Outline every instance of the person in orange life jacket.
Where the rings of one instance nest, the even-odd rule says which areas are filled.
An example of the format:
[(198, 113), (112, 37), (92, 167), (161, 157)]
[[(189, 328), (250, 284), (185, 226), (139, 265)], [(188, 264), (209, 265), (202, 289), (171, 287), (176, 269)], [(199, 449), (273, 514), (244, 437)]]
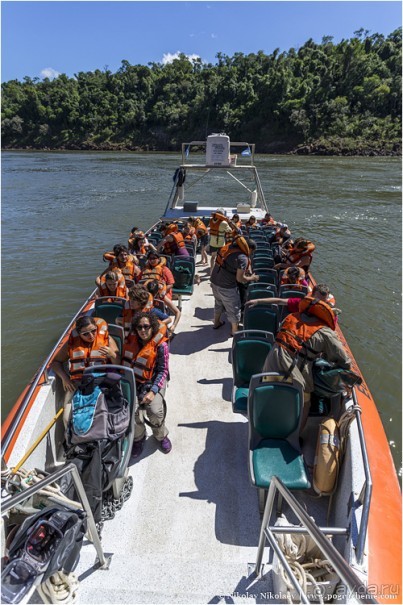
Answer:
[(120, 271), (116, 270), (114, 271), (109, 271), (100, 277), (100, 284), (97, 292), (95, 297), (109, 297), (109, 301), (113, 301), (115, 297), (123, 298), (128, 299), (127, 288), (123, 274)]
[(284, 272), (281, 277), (281, 285), (288, 285), (286, 284), (295, 285), (300, 285), (309, 287), (309, 282), (304, 278), (306, 277), (305, 272), (301, 267), (291, 266), (284, 270)]
[(113, 251), (115, 259), (111, 257), (109, 267), (96, 279), (96, 283), (99, 287), (101, 278), (106, 272), (118, 269), (122, 272), (126, 280), (137, 282), (141, 273), (141, 271), (138, 265), (138, 260), (136, 256), (130, 255), (126, 246), (119, 244), (114, 247)]
[(290, 375), (302, 386), (304, 393), (304, 405), (301, 429), (304, 427), (309, 413), (311, 394), (314, 390), (314, 384), (312, 370), (314, 360), (322, 357), (330, 362), (334, 362), (343, 368), (350, 369), (351, 360), (346, 351), (335, 330), (336, 324), (334, 311), (328, 304), (314, 297), (306, 297), (298, 302), (298, 312), (291, 313), (285, 317), (276, 336), (276, 342), (267, 357), (261, 372), (278, 372)]
[(238, 329), (238, 325), (241, 318), (241, 300), (238, 288), (238, 282), (243, 283), (253, 282), (259, 280), (259, 276), (252, 273), (250, 275), (250, 262), (249, 257), (250, 253), (249, 244), (249, 240), (242, 237), (237, 237), (234, 241), (222, 247), (218, 253), (216, 262), (211, 277), (211, 284), (215, 301), (214, 314), (214, 330), (225, 324), (221, 319), (221, 315), (225, 310), (232, 329), (232, 336)]
[(195, 230), (197, 238), (200, 243), (201, 249), (201, 264), (204, 265), (208, 264), (207, 248), (209, 240), (208, 234), (208, 230), (206, 226), (203, 221), (199, 218), (189, 217), (188, 224), (192, 226)]
[(245, 225), (249, 233), (249, 229), (253, 229), (258, 227), (257, 221), (255, 216), (253, 215), (252, 214), (248, 220), (249, 221), (246, 221)]
[(156, 280), (150, 280), (146, 285), (147, 289), (154, 298), (154, 299), (161, 300), (169, 310), (174, 317), (173, 325), (169, 325), (168, 331), (170, 340), (172, 340), (175, 336), (174, 332), (177, 325), (179, 321), (181, 316), (181, 312), (179, 308), (170, 300), (166, 294), (162, 299), (160, 295), (159, 282)]
[(169, 255), (182, 256), (190, 256), (188, 251), (185, 246), (183, 234), (179, 232), (177, 224), (172, 223), (165, 228), (164, 232), (164, 236), (162, 240), (157, 244), (157, 251), (160, 252), (164, 250), (165, 253)]
[(303, 238), (297, 238), (294, 242), (293, 247), (289, 249), (282, 263), (275, 265), (275, 269), (282, 269), (294, 265), (303, 268), (307, 274), (312, 260), (312, 254), (315, 249), (315, 245), (310, 241)]
[[(166, 287), (166, 296), (172, 301), (172, 291), (175, 281), (174, 277), (170, 269), (166, 265), (162, 263), (162, 260), (158, 252), (150, 251), (147, 256), (147, 262), (145, 268), (151, 271), (154, 270), (161, 274), (161, 278), (164, 282)], [(143, 271), (142, 277), (145, 277), (144, 269)]]
[(291, 232), (286, 224), (282, 224), (277, 229), (272, 243), (277, 243), (282, 246), (285, 242), (291, 238)]
[(165, 453), (169, 453), (172, 448), (164, 418), (164, 396), (166, 388), (166, 383), (169, 378), (169, 351), (166, 334), (166, 329), (152, 313), (140, 312), (133, 317), (132, 330), (123, 349), (122, 358), (122, 364), (133, 368), (135, 376), (137, 393), (139, 401), (139, 405), (135, 415), (135, 421), (134, 440), (132, 452), (132, 457), (137, 458), (142, 452), (146, 437), (146, 430), (144, 418), (144, 413), (148, 417), (154, 437), (160, 445), (161, 450)]
[(133, 233), (132, 232), (128, 240), (128, 246), (130, 252), (136, 255), (144, 255), (150, 250), (156, 250), (155, 246), (147, 240), (143, 231), (138, 230)]
[(139, 284), (135, 284), (128, 292), (129, 299), (123, 311), (123, 315), (116, 318), (116, 324), (121, 325), (124, 329), (126, 339), (131, 329), (132, 321), (135, 314), (139, 312), (149, 312), (155, 314), (159, 320), (167, 325), (172, 323), (170, 316), (158, 309), (154, 308), (153, 296), (144, 285)]
[(211, 255), (210, 266), (210, 274), (214, 267), (214, 265), (217, 253), (226, 242), (226, 236), (231, 234), (234, 229), (236, 229), (235, 223), (226, 217), (225, 212), (223, 208), (219, 208), (211, 214), (209, 226), (210, 239), (209, 244), (209, 250)]
[[(63, 388), (65, 392), (64, 411), (63, 417), (65, 425), (67, 425), (71, 409), (71, 399), (76, 389), (77, 383), (81, 380), (85, 367), (110, 363), (119, 363), (120, 359), (117, 345), (113, 338), (109, 336), (107, 324), (103, 319), (87, 316), (83, 316), (78, 318), (70, 333), (69, 338), (54, 357), (51, 368), (62, 381)], [(69, 361), (69, 373), (64, 368), (64, 364)]]
[(241, 226), (242, 228), (242, 222), (240, 219), (239, 214), (234, 214), (231, 220), (234, 225), (234, 230), (233, 228), (232, 236), (234, 237), (237, 235), (242, 235), (242, 231)]
[(272, 216), (268, 211), (265, 215), (265, 216), (260, 222), (260, 223), (262, 226), (269, 225), (277, 225), (278, 223)]
[(182, 233), (185, 241), (189, 241), (193, 244), (195, 252), (196, 250), (198, 241), (196, 235), (195, 228), (193, 227), (188, 223), (187, 222), (183, 229)]
[[(316, 284), (309, 296), (321, 301), (325, 302), (331, 306), (335, 316), (335, 322), (338, 323), (338, 316), (341, 312), (341, 310), (335, 307), (335, 297), (330, 292), (329, 286), (322, 284)], [(262, 298), (251, 300), (246, 302), (246, 305), (251, 306), (261, 303), (266, 303), (280, 305), (287, 305), (288, 312), (293, 313), (298, 312), (299, 306), (301, 299), (296, 297), (284, 298), (276, 298)]]

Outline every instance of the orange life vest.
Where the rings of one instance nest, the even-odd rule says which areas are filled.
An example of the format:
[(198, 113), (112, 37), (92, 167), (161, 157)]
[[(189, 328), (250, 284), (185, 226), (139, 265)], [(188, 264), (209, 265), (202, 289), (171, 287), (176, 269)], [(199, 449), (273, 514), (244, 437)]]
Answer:
[[(334, 330), (336, 325), (335, 316), (330, 306), (324, 302), (308, 296), (301, 300), (299, 304), (299, 312), (287, 315), (281, 325), (276, 337), (276, 342), (293, 355), (297, 355), (303, 348), (305, 357), (309, 351), (314, 354), (318, 353), (305, 344), (317, 331), (326, 326)], [(309, 316), (313, 316), (316, 319), (308, 324), (304, 321), (302, 317), (304, 313)]]
[(204, 235), (207, 233), (207, 228), (203, 221), (199, 218), (195, 218), (193, 222), (193, 227), (195, 228), (197, 237), (199, 239)]
[(130, 331), (133, 318), (135, 313), (140, 312), (146, 312), (150, 311), (153, 307), (153, 297), (151, 293), (149, 293), (148, 300), (144, 307), (139, 310), (135, 310), (131, 308), (130, 301), (127, 301), (123, 309), (122, 316), (117, 318), (117, 324), (123, 326), (125, 335), (126, 337)]
[(166, 325), (160, 322), (160, 328), (156, 335), (148, 342), (142, 346), (139, 341), (137, 334), (133, 333), (130, 334), (123, 349), (122, 358), (122, 365), (127, 366), (132, 368), (135, 375), (136, 381), (143, 383), (152, 380), (153, 371), (157, 357), (157, 347), (164, 342), (168, 342)]
[(225, 267), (225, 262), (228, 257), (232, 254), (240, 252), (244, 254), (248, 257), (248, 266), (246, 270), (249, 268), (250, 261), (249, 260), (249, 247), (244, 237), (240, 236), (236, 236), (231, 243), (229, 242), (219, 249), (217, 253), (215, 262), (221, 267)]
[(185, 247), (185, 242), (182, 233), (178, 232), (172, 232), (174, 233), (170, 233), (170, 235), (173, 239), (175, 241), (171, 242), (166, 242), (164, 245), (164, 251), (168, 254), (172, 255), (176, 253), (177, 249)]
[(210, 235), (217, 237), (221, 234), (219, 228), (221, 223), (223, 222), (227, 222), (227, 220), (226, 216), (216, 212), (211, 215), (209, 226), (210, 230)]
[(80, 380), (86, 367), (103, 364), (107, 364), (107, 359), (103, 353), (99, 350), (101, 346), (109, 346), (109, 336), (107, 323), (102, 318), (93, 318), (97, 328), (97, 333), (93, 343), (89, 344), (85, 343), (75, 328), (72, 331), (69, 337), (68, 344), (69, 371), (71, 380)]
[[(281, 283), (280, 285), (293, 283), (289, 281), (289, 270), (291, 267), (288, 268), (286, 268), (281, 278)], [(301, 283), (305, 278), (305, 272), (302, 268), (298, 267), (299, 275), (297, 279), (297, 283), (292, 285), (301, 285)]]
[(312, 260), (312, 253), (315, 249), (315, 244), (308, 240), (305, 241), (306, 245), (303, 247), (292, 247), (286, 258), (286, 261), (292, 264), (296, 264), (299, 261), (304, 257), (307, 257), (307, 261), (306, 266), (310, 267), (309, 266)]
[(106, 278), (105, 274), (101, 277), (100, 282), (99, 291), (101, 297), (110, 297), (112, 298), (119, 297), (127, 299), (127, 288), (125, 283), (125, 279), (122, 273), (119, 270), (119, 277), (116, 291), (112, 293), (108, 288), (106, 284)]
[(137, 278), (141, 275), (141, 271), (137, 264), (136, 264), (131, 260), (127, 261), (124, 266), (120, 266), (118, 259), (114, 258), (110, 265), (110, 270), (114, 270), (119, 269), (123, 275), (125, 279), (130, 280), (137, 281)]
[[(163, 271), (163, 266), (165, 263), (159, 263), (153, 268), (148, 262), (143, 270), (140, 282), (142, 284), (146, 287), (149, 282), (156, 279), (159, 283), (159, 298), (163, 299), (167, 293), (167, 289)], [(165, 262), (167, 261), (164, 259)]]
[(165, 237), (173, 233), (178, 232), (178, 225), (174, 223), (172, 223), (170, 224), (164, 228), (163, 232), (164, 236)]

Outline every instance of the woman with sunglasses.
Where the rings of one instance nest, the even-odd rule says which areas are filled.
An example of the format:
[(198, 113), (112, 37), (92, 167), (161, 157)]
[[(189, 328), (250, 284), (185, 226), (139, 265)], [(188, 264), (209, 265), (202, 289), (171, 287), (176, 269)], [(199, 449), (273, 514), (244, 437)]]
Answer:
[[(62, 380), (63, 388), (66, 394), (64, 405), (65, 409), (64, 417), (66, 423), (69, 417), (71, 405), (70, 401), (86, 367), (111, 363), (120, 363), (118, 348), (113, 338), (109, 336), (107, 323), (102, 319), (88, 316), (84, 316), (77, 319), (75, 326), (72, 330), (68, 340), (62, 347), (55, 357), (51, 366), (56, 375)], [(65, 370), (64, 365), (67, 361), (69, 365), (69, 372)]]
[(146, 431), (144, 413), (148, 418), (154, 437), (157, 441), (163, 453), (169, 453), (173, 447), (168, 437), (168, 430), (165, 424), (165, 413), (164, 396), (169, 375), (169, 356), (168, 339), (166, 333), (166, 326), (160, 322), (156, 316), (148, 312), (140, 312), (133, 317), (132, 330), (128, 337), (122, 353), (122, 364), (132, 368), (135, 374), (137, 394), (139, 402), (139, 406), (136, 412), (135, 421), (134, 442), (131, 456), (136, 459), (142, 452), (146, 437)]

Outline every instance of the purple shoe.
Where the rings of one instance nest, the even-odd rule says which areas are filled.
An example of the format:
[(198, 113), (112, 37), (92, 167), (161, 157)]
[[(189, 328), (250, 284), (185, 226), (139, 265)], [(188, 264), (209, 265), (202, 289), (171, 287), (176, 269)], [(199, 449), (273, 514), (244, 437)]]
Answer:
[(166, 454), (170, 452), (172, 448), (172, 444), (169, 438), (166, 436), (161, 442), (160, 440), (160, 445), (162, 452)]
[(135, 441), (134, 440), (131, 454), (131, 458), (136, 458), (140, 456), (143, 450), (146, 438), (146, 436), (144, 436), (144, 437), (137, 441)]

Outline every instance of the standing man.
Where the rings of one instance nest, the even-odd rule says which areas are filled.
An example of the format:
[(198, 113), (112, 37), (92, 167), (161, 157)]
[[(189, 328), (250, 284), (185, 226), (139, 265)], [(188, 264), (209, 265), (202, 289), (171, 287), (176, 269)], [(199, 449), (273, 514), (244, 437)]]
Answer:
[(238, 330), (238, 326), (241, 316), (241, 300), (238, 287), (238, 283), (245, 284), (259, 280), (259, 276), (250, 272), (250, 254), (249, 241), (239, 235), (231, 242), (222, 247), (217, 254), (211, 277), (211, 284), (215, 301), (214, 314), (214, 330), (219, 328), (225, 323), (221, 319), (221, 315), (225, 310), (232, 329), (232, 336)]
[(225, 216), (225, 212), (223, 208), (218, 208), (217, 211), (212, 213), (209, 224), (210, 238), (210, 252), (211, 254), (210, 269), (212, 273), (217, 253), (226, 242), (226, 234), (231, 235), (232, 230), (236, 229), (236, 225), (229, 219)]

